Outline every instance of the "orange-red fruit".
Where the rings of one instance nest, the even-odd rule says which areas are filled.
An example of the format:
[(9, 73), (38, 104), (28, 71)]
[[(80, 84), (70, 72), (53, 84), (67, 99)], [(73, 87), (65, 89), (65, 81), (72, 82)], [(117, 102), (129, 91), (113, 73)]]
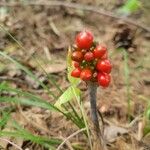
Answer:
[(89, 49), (91, 46), (93, 42), (93, 36), (91, 32), (89, 31), (84, 30), (84, 31), (81, 32), (77, 34), (75, 41), (76, 41), (76, 45), (81, 49)]
[(85, 49), (83, 49), (81, 50), (82, 54), (84, 54), (88, 51)]
[(99, 60), (97, 63), (96, 68), (99, 72), (100, 71), (107, 73), (110, 73), (111, 71), (112, 66), (109, 60), (105, 59), (106, 60)]
[(77, 78), (80, 77), (81, 71), (82, 70), (78, 67), (79, 68), (75, 68), (71, 73), (71, 77), (72, 76)]
[(72, 61), (72, 65), (76, 68), (80, 66), (80, 63), (76, 61)]
[(85, 52), (84, 59), (84, 60), (88, 61), (88, 62), (93, 60), (94, 58), (94, 56), (92, 52), (87, 52), (86, 54)]
[(80, 78), (85, 81), (87, 81), (91, 79), (92, 77), (92, 71), (90, 69), (86, 68), (87, 69), (84, 69), (81, 71)]
[(111, 76), (110, 75), (106, 73), (100, 73), (102, 72), (98, 73), (97, 80), (98, 80), (98, 84), (103, 87), (108, 87), (110, 83), (111, 79)]
[(108, 53), (106, 52), (101, 58), (102, 60), (107, 59), (108, 59)]
[(93, 75), (91, 80), (94, 82), (97, 82), (97, 77), (98, 73), (96, 71), (92, 73), (94, 74)]
[(105, 46), (99, 44), (93, 51), (94, 57), (96, 58), (100, 58), (106, 53), (107, 49)]
[(72, 54), (71, 59), (72, 57), (72, 60), (79, 62), (81, 62), (83, 59), (83, 55), (81, 51), (74, 51)]

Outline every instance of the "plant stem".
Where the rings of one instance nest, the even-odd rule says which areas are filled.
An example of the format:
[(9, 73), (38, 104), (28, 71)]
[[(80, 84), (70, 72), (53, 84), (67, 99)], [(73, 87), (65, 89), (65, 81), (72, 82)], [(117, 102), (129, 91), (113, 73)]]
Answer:
[(128, 54), (126, 50), (125, 49), (123, 50), (124, 56), (124, 69), (125, 77), (126, 91), (127, 97), (128, 109), (127, 107), (128, 111), (128, 119), (130, 123), (131, 111), (131, 101), (130, 88), (129, 73), (128, 57)]
[(74, 89), (73, 90), (74, 94), (78, 103), (79, 107), (81, 111), (84, 122), (87, 134), (86, 136), (87, 136), (89, 141), (90, 147), (91, 150), (94, 150), (92, 148), (92, 144), (90, 136), (89, 128), (86, 118), (86, 114), (84, 109), (83, 104), (80, 98), (80, 96), (77, 96), (77, 95)]
[(90, 83), (89, 86), (89, 94), (90, 98), (91, 110), (91, 114), (92, 120), (95, 126), (98, 133), (100, 133), (100, 128), (98, 119), (97, 110), (96, 104), (96, 100), (97, 86), (92, 83)]
[(91, 82), (91, 84), (90, 82), (88, 86), (89, 88), (89, 95), (91, 107), (91, 117), (93, 125), (93, 134), (94, 138), (93, 143), (94, 150), (106, 150), (106, 147), (103, 140), (101, 132), (98, 118), (98, 114), (96, 104), (96, 99), (97, 89), (97, 85), (95, 83)]

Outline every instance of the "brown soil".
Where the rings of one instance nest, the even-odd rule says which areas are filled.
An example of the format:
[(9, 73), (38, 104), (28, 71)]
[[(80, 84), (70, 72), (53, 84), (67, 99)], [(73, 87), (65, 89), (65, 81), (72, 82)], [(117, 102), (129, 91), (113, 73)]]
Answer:
[[(97, 101), (99, 110), (102, 114), (108, 126), (112, 125), (121, 127), (124, 129), (129, 125), (127, 116), (128, 112), (127, 107), (127, 97), (125, 81), (123, 53), (118, 51), (116, 47), (120, 46), (125, 40), (127, 43), (127, 49), (129, 56), (130, 78), (131, 112), (133, 121), (137, 117), (141, 118), (130, 129), (132, 132), (132, 136), (127, 128), (127, 137), (123, 135), (119, 136), (113, 136), (115, 141), (109, 143), (108, 149), (128, 150), (135, 149), (142, 149), (144, 144), (150, 144), (150, 138), (143, 138), (139, 143), (137, 140), (133, 140), (133, 132), (135, 136), (140, 132), (138, 127), (141, 122), (143, 127), (144, 125), (142, 115), (148, 106), (150, 94), (149, 90), (150, 82), (149, 76), (150, 72), (149, 57), (149, 52), (150, 33), (145, 31), (139, 27), (129, 24), (127, 24), (122, 21), (96, 13), (89, 11), (84, 11), (81, 9), (76, 9), (60, 6), (51, 7), (47, 5), (39, 6), (19, 6), (0, 7), (6, 11), (1, 18), (1, 23), (16, 39), (22, 43), (24, 49), (20, 48), (4, 30), (0, 30), (0, 50), (5, 52), (15, 59), (16, 59), (33, 71), (38, 78), (49, 86), (54, 93), (59, 94), (55, 87), (50, 82), (49, 84), (45, 74), (39, 65), (40, 64), (45, 71), (53, 76), (57, 83), (63, 89), (69, 86), (69, 84), (66, 78), (66, 58), (68, 46), (73, 43), (76, 33), (85, 28), (91, 30), (95, 37), (96, 41), (107, 44), (109, 52), (109, 56), (113, 64), (112, 77), (112, 81), (110, 87), (106, 89), (99, 88)], [(42, 135), (52, 137), (56, 137), (64, 139), (78, 130), (73, 124), (64, 117), (58, 113), (55, 113), (35, 107), (31, 107), (17, 106), (13, 104), (4, 104), (0, 104), (2, 110), (6, 107), (11, 107), (15, 108), (11, 114), (12, 118), (16, 120), (21, 125), (26, 129), (36, 135)], [(53, 99), (50, 99), (47, 94), (43, 91), (41, 87), (37, 84), (22, 71), (1, 57), (0, 58), (0, 81), (6, 81), (15, 88), (20, 88), (26, 91), (36, 93), (49, 102), (54, 103)], [(73, 0), (72, 2), (86, 5), (90, 5), (101, 8), (110, 12), (116, 12), (120, 6), (124, 4), (123, 0), (102, 1), (94, 0), (80, 0), (82, 1)], [(148, 17), (149, 7), (149, 2), (145, 0), (141, 9), (129, 17), (147, 26), (150, 26)], [(89, 145), (85, 136), (81, 133), (71, 139), (62, 149), (67, 150), (70, 144), (80, 144), (85, 150), (89, 150)], [(38, 150), (45, 149), (39, 145), (19, 139), (11, 139), (10, 137), (7, 139), (11, 140), (24, 149)], [(87, 88), (83, 82), (80, 87), (83, 92), (83, 100), (86, 111), (89, 117), (89, 110), (90, 112), (89, 102), (87, 98)], [(6, 149), (16, 149), (6, 142), (0, 140), (0, 145)], [(6, 130), (11, 130), (11, 120)], [(127, 35), (123, 36), (123, 32), (127, 29), (128, 31)], [(131, 37), (131, 41), (127, 41), (127, 37)], [(14, 93), (4, 93), (10, 96)], [(71, 2), (66, 0), (65, 3)], [(116, 41), (117, 37), (120, 40)], [(42, 0), (43, 4), (46, 2)]]

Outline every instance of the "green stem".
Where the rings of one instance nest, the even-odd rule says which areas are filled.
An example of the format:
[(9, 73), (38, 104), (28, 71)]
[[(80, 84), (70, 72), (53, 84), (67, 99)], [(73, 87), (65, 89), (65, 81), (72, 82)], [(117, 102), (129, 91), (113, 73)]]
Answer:
[(89, 141), (90, 147), (91, 150), (92, 150), (92, 143), (90, 135), (90, 133), (88, 125), (86, 118), (85, 109), (84, 111), (83, 103), (81, 101), (80, 97), (76, 95), (76, 93), (73, 88), (74, 94), (75, 96), (77, 101), (82, 114), (85, 126), (87, 134), (86, 136), (87, 136)]
[(128, 109), (127, 107), (128, 111), (128, 118), (130, 122), (131, 110), (131, 103), (130, 88), (129, 73), (128, 57), (128, 54), (126, 50), (123, 50), (124, 58), (124, 71), (125, 77), (126, 91), (127, 97)]

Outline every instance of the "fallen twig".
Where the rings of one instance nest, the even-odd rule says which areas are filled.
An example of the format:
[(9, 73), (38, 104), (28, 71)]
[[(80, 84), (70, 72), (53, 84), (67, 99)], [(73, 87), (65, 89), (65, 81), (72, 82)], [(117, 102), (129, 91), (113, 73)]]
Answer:
[(56, 150), (60, 150), (60, 149), (68, 140), (81, 132), (85, 131), (87, 129), (84, 128), (82, 129), (81, 129), (75, 132), (69, 136), (60, 144)]
[(93, 12), (97, 13), (104, 16), (110, 17), (116, 19), (121, 20), (129, 24), (131, 24), (144, 30), (145, 31), (150, 32), (150, 28), (142, 24), (138, 23), (137, 24), (137, 20), (134, 20), (127, 18), (116, 15), (115, 14), (105, 10), (103, 10), (96, 6), (92, 6), (75, 3), (72, 3), (60, 1), (39, 1), (35, 2), (33, 1), (29, 1), (29, 2), (22, 4), (24, 3), (14, 2), (7, 3), (5, 2), (0, 2), (0, 6), (15, 7), (24, 5), (39, 6), (39, 5), (48, 6), (52, 7), (61, 6), (67, 7), (75, 9), (80, 9)]
[(0, 140), (4, 141), (10, 144), (16, 148), (20, 150), (24, 150), (23, 149), (19, 147), (19, 146), (12, 142), (4, 138), (0, 138)]

